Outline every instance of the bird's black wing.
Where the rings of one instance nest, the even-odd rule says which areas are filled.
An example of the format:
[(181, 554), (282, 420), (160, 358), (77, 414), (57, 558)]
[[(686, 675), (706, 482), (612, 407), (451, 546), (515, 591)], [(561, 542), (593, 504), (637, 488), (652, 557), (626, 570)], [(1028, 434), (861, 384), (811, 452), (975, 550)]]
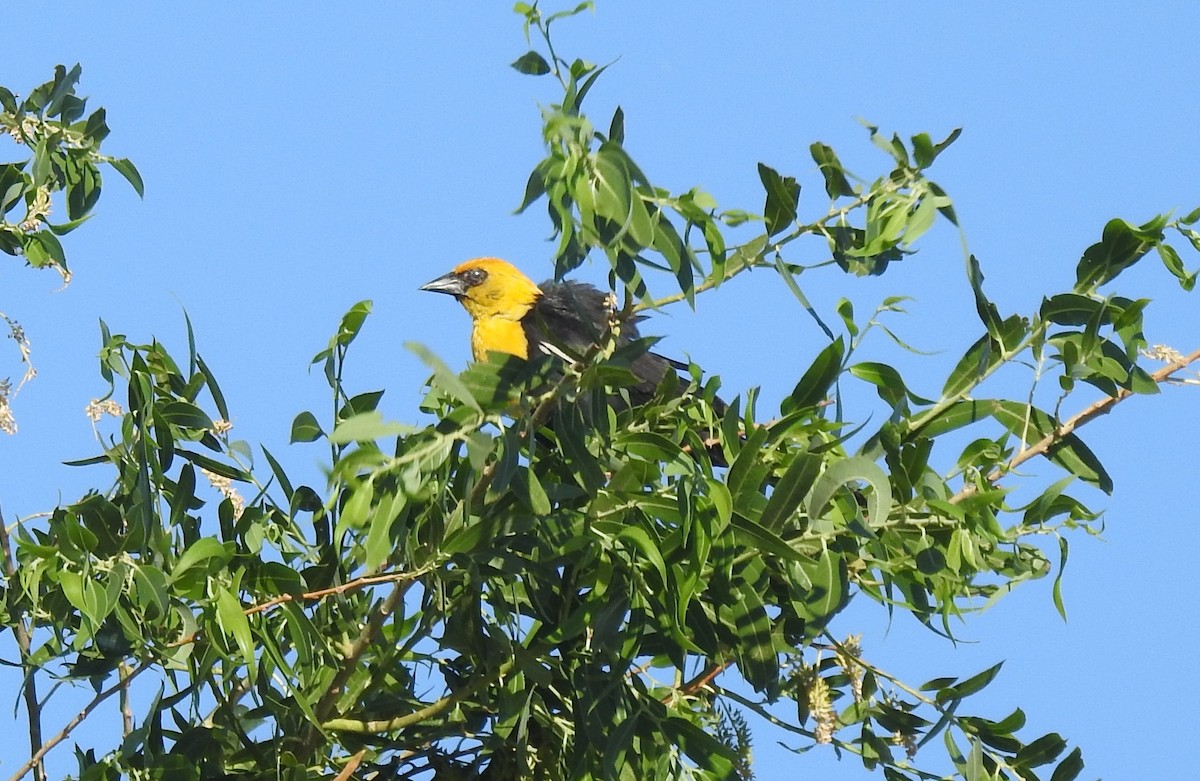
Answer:
[[(547, 281), (540, 286), (543, 293), (528, 316), (522, 321), (532, 356), (538, 352), (571, 358), (582, 354), (599, 340), (606, 326), (610, 311), (607, 294), (586, 283), (567, 282), (557, 283)], [(639, 404), (649, 399), (669, 371), (686, 369), (688, 365), (648, 351), (634, 359), (629, 369), (640, 382), (630, 389), (632, 402)], [(623, 326), (618, 343), (622, 347), (640, 336), (636, 323), (645, 318), (639, 316)]]

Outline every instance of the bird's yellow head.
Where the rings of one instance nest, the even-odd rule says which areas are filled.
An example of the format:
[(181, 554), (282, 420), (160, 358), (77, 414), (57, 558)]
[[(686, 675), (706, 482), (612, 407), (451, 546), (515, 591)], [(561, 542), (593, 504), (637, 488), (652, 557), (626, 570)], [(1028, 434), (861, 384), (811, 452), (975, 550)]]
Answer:
[(503, 352), (528, 358), (528, 344), (520, 321), (527, 315), (542, 294), (538, 286), (515, 267), (499, 258), (484, 257), (469, 260), (455, 267), (452, 271), (425, 284), (419, 289), (453, 295), (470, 314), (473, 320), (472, 351), (476, 360), (484, 360), (489, 351)]

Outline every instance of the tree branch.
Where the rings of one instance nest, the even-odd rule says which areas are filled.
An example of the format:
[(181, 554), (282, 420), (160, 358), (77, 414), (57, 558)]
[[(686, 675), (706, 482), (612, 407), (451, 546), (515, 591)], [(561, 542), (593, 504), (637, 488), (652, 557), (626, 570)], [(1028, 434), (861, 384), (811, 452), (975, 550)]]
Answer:
[[(3, 571), (7, 585), (6, 594), (11, 625), (18, 648), (21, 669), (24, 673), (22, 692), (26, 707), (29, 726), (30, 750), (35, 757), (42, 744), (41, 707), (38, 701), (36, 682), (36, 670), (29, 662), (32, 641), (29, 628), (25, 621), (25, 610), (18, 604), (21, 590), (17, 586), (17, 571), (2, 510), (0, 508), (0, 552), (3, 556)], [(44, 764), (38, 759), (32, 766), (36, 781), (46, 781)]]
[(22, 778), (32, 769), (39, 766), (44, 756), (53, 748), (67, 738), (76, 727), (102, 703), (114, 694), (125, 689), (133, 679), (151, 667), (151, 662), (145, 662), (109, 688), (100, 692), (70, 721), (65, 725), (61, 731), (41, 745), (31, 758), (10, 777), (9, 781), (18, 781)]
[(474, 695), (493, 682), (501, 679), (512, 670), (516, 663), (515, 658), (502, 665), (491, 675), (481, 676), (457, 691), (406, 715), (384, 720), (362, 720), (341, 718), (328, 720), (322, 726), (328, 730), (366, 734), (375, 734), (394, 731), (417, 724), (425, 720), (439, 715), (463, 700)]
[[(994, 469), (986, 478), (989, 484), (996, 482), (1018, 466), (1035, 457), (1046, 453), (1052, 446), (1077, 429), (1098, 417), (1107, 414), (1119, 403), (1131, 397), (1134, 393), (1126, 389), (1120, 389), (1116, 394), (1100, 399), (1067, 420), (1040, 440), (1018, 452), (1005, 464)], [(1195, 362), (1200, 360), (1199, 349), (1168, 364), (1150, 376), (1157, 385), (1169, 379), (1171, 375)], [(977, 489), (974, 484), (969, 484), (948, 500), (955, 505), (976, 493)]]

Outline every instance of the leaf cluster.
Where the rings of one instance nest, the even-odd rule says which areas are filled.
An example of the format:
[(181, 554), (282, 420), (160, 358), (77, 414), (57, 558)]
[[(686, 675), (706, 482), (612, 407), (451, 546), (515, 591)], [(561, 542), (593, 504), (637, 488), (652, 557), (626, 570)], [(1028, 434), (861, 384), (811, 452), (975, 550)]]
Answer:
[[(31, 267), (56, 269), (67, 281), (70, 277), (64, 250), (59, 239), (89, 219), (101, 193), (101, 164), (112, 166), (142, 195), (144, 182), (133, 163), (125, 158), (114, 158), (100, 153), (100, 147), (110, 132), (103, 107), (86, 113), (86, 100), (75, 93), (82, 70), (78, 63), (70, 69), (56, 65), (54, 78), (34, 88), (24, 100), (0, 86), (0, 127), (16, 143), (29, 149), (29, 158), (16, 162), (0, 164), (0, 250), (9, 255), (23, 257)], [(49, 221), (54, 195), (64, 193), (67, 220), (55, 223)]]

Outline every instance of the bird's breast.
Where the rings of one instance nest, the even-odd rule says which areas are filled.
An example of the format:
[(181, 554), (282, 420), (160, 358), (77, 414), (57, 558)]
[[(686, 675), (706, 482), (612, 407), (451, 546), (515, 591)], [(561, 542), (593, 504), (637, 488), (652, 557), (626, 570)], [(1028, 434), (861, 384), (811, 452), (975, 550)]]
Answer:
[(524, 359), (528, 359), (528, 341), (520, 321), (499, 317), (483, 317), (475, 320), (472, 331), (472, 352), (476, 361), (486, 360), (489, 352), (501, 352), (517, 356)]

